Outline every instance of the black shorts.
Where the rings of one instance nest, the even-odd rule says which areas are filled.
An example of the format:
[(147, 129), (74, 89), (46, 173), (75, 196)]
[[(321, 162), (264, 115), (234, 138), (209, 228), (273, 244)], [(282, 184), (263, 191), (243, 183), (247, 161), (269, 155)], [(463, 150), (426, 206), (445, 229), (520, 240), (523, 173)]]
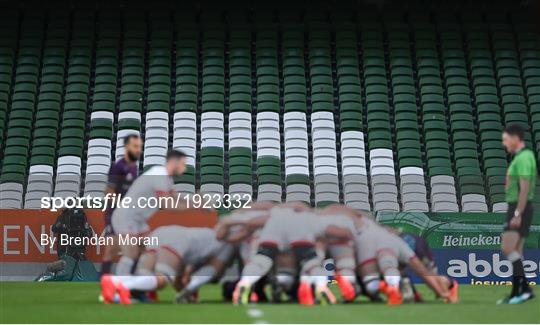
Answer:
[(505, 224), (504, 225), (504, 231), (517, 231), (521, 237), (528, 237), (533, 217), (533, 206), (531, 201), (528, 201), (526, 205), (525, 209), (521, 217), (521, 225), (517, 228), (510, 228), (509, 224), (511, 219), (514, 217), (515, 210), (518, 203), (508, 203), (508, 207)]

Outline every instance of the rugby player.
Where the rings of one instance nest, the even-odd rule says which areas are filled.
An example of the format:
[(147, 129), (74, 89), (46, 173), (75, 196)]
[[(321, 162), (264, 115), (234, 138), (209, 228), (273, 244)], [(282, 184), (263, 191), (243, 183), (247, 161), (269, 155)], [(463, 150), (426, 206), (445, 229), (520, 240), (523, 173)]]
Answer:
[[(124, 200), (128, 199), (131, 200), (131, 206), (127, 207), (119, 207), (114, 210), (112, 217), (112, 225), (115, 231), (119, 235), (126, 235), (134, 237), (140, 237), (145, 235), (150, 229), (147, 223), (150, 218), (159, 210), (160, 206), (156, 205), (149, 206), (139, 200), (143, 197), (148, 204), (150, 198), (155, 198), (171, 196), (176, 201), (175, 195), (173, 177), (183, 174), (186, 168), (186, 155), (180, 151), (172, 150), (167, 153), (165, 166), (154, 166), (140, 176), (132, 185), (126, 194)], [(116, 275), (129, 275), (134, 265), (142, 250), (142, 247), (135, 245), (121, 245), (122, 256), (119, 261), (116, 270)], [(177, 201), (178, 206), (172, 207), (162, 207), (160, 208), (181, 209), (185, 209), (185, 202)]]
[(231, 264), (234, 257), (239, 255), (243, 263), (247, 263), (247, 258), (252, 255), (253, 247), (257, 239), (254, 234), (256, 229), (249, 229), (245, 227), (233, 225), (238, 221), (260, 218), (266, 221), (269, 205), (255, 203), (252, 209), (239, 209), (234, 211), (229, 215), (221, 219), (215, 227), (217, 239), (225, 241), (235, 246), (238, 253), (233, 255), (229, 261), (223, 261), (222, 259), (214, 258), (208, 261), (206, 264), (189, 276), (189, 282), (181, 292), (176, 295), (176, 303), (193, 302), (193, 298), (200, 287), (219, 277), (223, 272), (227, 266)]
[(181, 276), (184, 269), (189, 268), (197, 269), (213, 257), (224, 263), (230, 259), (233, 253), (232, 245), (218, 241), (214, 230), (210, 228), (185, 227), (176, 225), (158, 227), (149, 235), (157, 239), (158, 244), (146, 247), (138, 262), (135, 275), (121, 276), (103, 276), (102, 281), (102, 294), (107, 304), (114, 301), (115, 292), (119, 294), (120, 304), (131, 304), (131, 291), (135, 290), (148, 292), (163, 289), (168, 283), (172, 284), (177, 276)]
[[(124, 156), (120, 159), (112, 164), (109, 171), (108, 178), (108, 184), (105, 192), (113, 194), (118, 198), (126, 194), (127, 191), (138, 175), (138, 168), (137, 163), (140, 157), (142, 148), (142, 141), (139, 135), (131, 134), (123, 138), (124, 148)], [(105, 245), (103, 260), (101, 268), (101, 275), (111, 273), (111, 269), (113, 261), (120, 251), (117, 240), (111, 245)], [(105, 236), (115, 237), (115, 233), (111, 223), (112, 214), (114, 210), (115, 206), (107, 205), (107, 209), (105, 212)]]
[(508, 153), (512, 154), (513, 158), (508, 168), (506, 176), (505, 192), (506, 200), (508, 204), (506, 220), (502, 237), (502, 250), (508, 260), (513, 264), (512, 290), (509, 296), (498, 301), (499, 304), (518, 304), (534, 298), (532, 291), (528, 285), (523, 266), (523, 249), (525, 238), (528, 236), (533, 216), (533, 203), (537, 178), (537, 169), (535, 155), (531, 150), (525, 147), (525, 129), (518, 125), (509, 125), (504, 130), (502, 136), (502, 142)]
[[(427, 270), (409, 246), (395, 234), (381, 226), (366, 213), (361, 213), (351, 208), (344, 206), (335, 206), (334, 212), (358, 217), (354, 219), (357, 231), (354, 242), (357, 256), (357, 268), (367, 295), (375, 297), (380, 291), (387, 295), (387, 304), (400, 304), (404, 301), (399, 288), (401, 279), (400, 264), (410, 266), (413, 271), (420, 276), (437, 295), (449, 301), (450, 294), (447, 288), (442, 287), (436, 275)], [(380, 281), (381, 275), (385, 281)]]
[[(356, 275), (356, 255), (353, 241), (346, 240), (335, 238), (325, 238), (324, 246), (327, 258), (332, 258), (334, 262), (336, 276), (335, 277), (342, 296), (345, 302), (350, 302), (354, 300), (360, 290)], [(335, 222), (340, 222), (344, 225), (352, 220), (356, 216), (350, 213), (349, 208), (339, 204), (332, 204), (316, 212), (317, 214), (336, 219)], [(340, 220), (340, 218), (346, 218)]]
[(352, 229), (355, 225), (351, 224), (350, 228), (342, 228), (333, 224), (331, 218), (323, 218), (309, 211), (298, 211), (288, 206), (279, 206), (270, 210), (270, 216), (261, 231), (257, 253), (243, 269), (241, 278), (236, 287), (233, 299), (234, 304), (245, 304), (249, 303), (252, 286), (270, 271), (274, 265), (278, 253), (289, 249), (293, 252), (300, 269), (300, 283), (298, 291), (298, 299), (301, 304), (314, 304), (312, 285), (315, 285), (315, 295), (319, 303), (336, 303), (335, 298), (328, 288), (325, 273), (322, 267), (322, 262), (316, 252), (315, 243), (318, 236), (329, 235), (346, 239), (353, 239)]
[[(399, 231), (397, 233), (403, 241), (405, 241), (415, 253), (419, 261), (424, 265), (427, 270), (436, 277), (432, 278), (439, 282), (441, 287), (446, 287), (449, 289), (450, 293), (448, 298), (450, 302), (455, 303), (458, 301), (458, 282), (447, 276), (436, 276), (438, 273), (433, 254), (426, 240), (422, 237), (415, 234)], [(402, 276), (401, 291), (411, 291), (411, 297), (406, 297), (405, 293), (403, 294), (404, 298), (410, 301), (420, 302), (423, 300), (420, 294), (416, 289), (413, 283), (408, 278), (407, 274), (408, 266), (400, 264)]]

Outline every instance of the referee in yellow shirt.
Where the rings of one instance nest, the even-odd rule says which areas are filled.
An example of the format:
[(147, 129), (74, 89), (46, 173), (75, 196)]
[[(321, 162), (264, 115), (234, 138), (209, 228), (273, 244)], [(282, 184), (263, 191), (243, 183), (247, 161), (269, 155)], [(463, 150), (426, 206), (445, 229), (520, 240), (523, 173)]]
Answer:
[(526, 129), (518, 125), (509, 125), (503, 131), (502, 140), (504, 147), (513, 157), (506, 174), (505, 194), (508, 205), (506, 220), (502, 237), (502, 250), (513, 267), (512, 290), (509, 296), (498, 301), (499, 304), (520, 304), (535, 297), (527, 282), (522, 261), (524, 241), (528, 235), (533, 216), (533, 202), (537, 176), (536, 158), (533, 152), (525, 147), (524, 137)]

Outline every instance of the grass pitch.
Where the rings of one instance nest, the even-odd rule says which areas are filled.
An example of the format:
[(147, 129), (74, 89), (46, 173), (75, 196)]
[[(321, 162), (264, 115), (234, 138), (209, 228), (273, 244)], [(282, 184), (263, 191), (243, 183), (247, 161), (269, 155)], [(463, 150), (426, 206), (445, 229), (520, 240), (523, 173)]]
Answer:
[(427, 302), (420, 304), (393, 306), (369, 303), (363, 299), (354, 304), (330, 306), (314, 306), (308, 307), (290, 304), (271, 305), (261, 304), (244, 307), (237, 307), (220, 301), (220, 286), (205, 286), (200, 294), (201, 303), (189, 305), (175, 305), (171, 303), (173, 291), (168, 289), (160, 293), (160, 302), (152, 304), (141, 304), (128, 306), (114, 305), (105, 305), (98, 303), (99, 285), (95, 283), (60, 283), (0, 282), (0, 323), (540, 323), (540, 299), (535, 299), (522, 305), (512, 306), (495, 305), (495, 301), (509, 292), (509, 287), (500, 287), (460, 286), (461, 303), (454, 305), (449, 305), (433, 300), (433, 295), (422, 286), (421, 289)]

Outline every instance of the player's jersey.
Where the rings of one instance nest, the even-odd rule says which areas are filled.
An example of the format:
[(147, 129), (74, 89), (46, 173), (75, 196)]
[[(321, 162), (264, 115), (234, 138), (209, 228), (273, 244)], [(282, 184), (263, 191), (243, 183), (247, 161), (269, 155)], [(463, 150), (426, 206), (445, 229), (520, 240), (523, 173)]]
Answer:
[[(138, 175), (138, 169), (136, 163), (128, 163), (125, 158), (123, 158), (113, 163), (109, 170), (108, 177), (108, 187), (112, 189), (115, 194), (125, 195), (128, 190), (137, 177)], [(110, 224), (112, 213), (114, 211), (114, 207), (108, 206), (105, 214), (106, 224)]]
[(374, 230), (376, 231), (382, 229), (382, 227), (374, 220), (368, 217), (362, 217), (359, 222), (357, 228), (360, 233)]
[(353, 232), (354, 224), (351, 219), (345, 216), (338, 216), (334, 217), (326, 216), (321, 216), (309, 211), (303, 212), (298, 212), (286, 207), (277, 207), (270, 210), (270, 217), (261, 232), (260, 243), (274, 244), (282, 249), (286, 249), (298, 244), (313, 244), (317, 238), (323, 236), (327, 228), (332, 225), (349, 229)]
[(353, 234), (357, 233), (356, 227), (353, 221), (349, 216), (343, 215), (324, 215), (322, 216), (318, 216), (319, 227), (320, 227), (319, 231), (324, 232), (326, 228), (330, 226), (334, 226), (342, 228), (347, 229)]
[(256, 210), (244, 209), (244, 210), (237, 212), (234, 213), (226, 217), (227, 218), (231, 220), (238, 221), (245, 221), (268, 215), (268, 211), (266, 210)]
[(422, 237), (412, 233), (401, 233), (400, 238), (414, 251), (416, 255), (425, 266), (429, 269), (435, 268), (435, 264), (433, 254), (426, 240)]
[(411, 258), (415, 256), (414, 251), (408, 246), (406, 242), (397, 235), (384, 228), (375, 221), (368, 218), (362, 218), (361, 230), (355, 237), (355, 247), (357, 254), (357, 262), (361, 265), (367, 262), (375, 260), (378, 254), (384, 251), (389, 252), (398, 259), (399, 262), (403, 264), (408, 264)]
[(132, 185), (124, 197), (131, 199), (131, 207), (127, 208), (119, 208), (115, 210), (114, 214), (121, 214), (130, 218), (134, 221), (146, 223), (149, 218), (157, 211), (159, 210), (159, 206), (154, 199), (171, 194), (173, 191), (173, 187), (174, 183), (172, 177), (168, 175), (164, 166), (156, 166), (152, 167), (138, 178)]
[[(248, 263), (250, 259), (257, 251), (257, 246), (259, 241), (260, 233), (261, 229), (256, 229), (250, 236), (244, 240), (239, 244), (239, 251), (240, 257), (244, 263)], [(268, 215), (268, 210), (252, 210), (244, 209), (244, 210), (236, 212), (233, 214), (226, 217), (232, 220), (239, 221), (245, 221)], [(233, 232), (241, 226), (231, 226), (231, 232)]]
[(108, 176), (108, 187), (112, 188), (117, 194), (126, 194), (128, 190), (137, 177), (138, 175), (138, 168), (137, 163), (131, 163), (127, 162), (125, 158), (122, 158), (115, 162), (114, 162), (110, 168)]
[(165, 248), (173, 251), (182, 258), (183, 263), (190, 265), (198, 265), (204, 262), (219, 251), (225, 245), (216, 239), (216, 234), (214, 230), (210, 228), (194, 227), (185, 227), (176, 225), (158, 227), (148, 236), (156, 238), (158, 244), (154, 246), (149, 246), (150, 249)]

